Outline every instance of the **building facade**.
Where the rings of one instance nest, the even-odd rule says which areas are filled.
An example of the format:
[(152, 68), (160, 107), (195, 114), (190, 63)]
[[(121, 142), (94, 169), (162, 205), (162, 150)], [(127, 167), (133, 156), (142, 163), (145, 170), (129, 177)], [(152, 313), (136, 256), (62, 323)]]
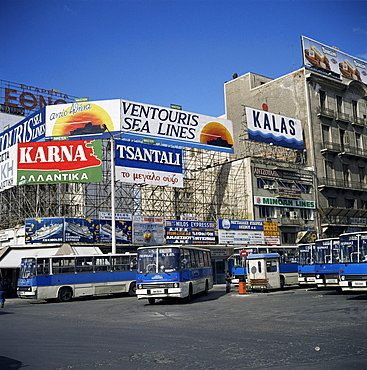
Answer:
[[(312, 221), (320, 236), (333, 237), (353, 228), (367, 230), (367, 185), (366, 181), (367, 161), (367, 86), (362, 82), (343, 76), (337, 76), (312, 69), (304, 67), (289, 74), (273, 80), (253, 73), (248, 73), (225, 83), (226, 117), (233, 121), (236, 153), (238, 157), (260, 158), (270, 167), (280, 163), (290, 171), (297, 173), (304, 181), (293, 181), (304, 196), (304, 200), (315, 201), (315, 208), (296, 209), (291, 207), (284, 213), (301, 218), (298, 222), (303, 223)], [(296, 150), (248, 140), (246, 106), (301, 120), (305, 146), (305, 150)], [(276, 186), (280, 190), (287, 181), (277, 180), (275, 186), (270, 178), (260, 178), (267, 190), (274, 191)], [(264, 216), (254, 203), (248, 207), (255, 210), (255, 216)], [(290, 194), (298, 198), (298, 190)]]

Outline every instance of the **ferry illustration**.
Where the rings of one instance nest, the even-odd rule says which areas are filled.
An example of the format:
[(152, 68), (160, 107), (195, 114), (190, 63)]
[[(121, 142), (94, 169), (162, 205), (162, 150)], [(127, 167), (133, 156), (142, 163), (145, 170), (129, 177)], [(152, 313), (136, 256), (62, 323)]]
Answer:
[[(83, 127), (80, 127), (70, 131), (70, 135), (92, 134), (102, 133), (105, 132), (105, 128), (103, 128), (99, 125), (93, 125), (92, 122), (88, 121)], [(82, 123), (84, 122), (79, 122)]]
[(54, 224), (46, 225), (43, 226), (34, 233), (33, 238), (34, 239), (42, 239), (50, 237), (62, 231), (62, 227), (63, 227), (62, 223), (58, 224)]
[[(112, 236), (112, 226), (108, 224), (103, 224), (105, 225), (101, 225), (100, 232), (101, 230), (101, 233), (110, 237)], [(128, 237), (123, 231), (123, 230), (116, 228), (116, 238), (117, 238), (124, 241), (128, 241)]]
[(92, 241), (93, 237), (93, 233), (89, 230), (88, 226), (80, 224), (75, 224), (70, 222), (66, 222), (66, 231), (67, 231), (75, 235), (77, 235), (84, 238), (91, 239)]

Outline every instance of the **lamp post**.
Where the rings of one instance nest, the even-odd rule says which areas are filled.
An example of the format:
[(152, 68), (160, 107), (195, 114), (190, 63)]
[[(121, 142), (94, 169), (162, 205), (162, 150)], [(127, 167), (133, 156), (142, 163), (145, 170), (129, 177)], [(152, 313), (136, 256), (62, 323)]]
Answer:
[(110, 161), (111, 183), (111, 234), (112, 232), (111, 250), (112, 254), (117, 254), (116, 241), (116, 220), (115, 191), (115, 184), (116, 180), (115, 169), (115, 136), (121, 135), (126, 132), (131, 132), (135, 131), (136, 132), (140, 130), (139, 128), (133, 130), (125, 131), (120, 131), (117, 135), (113, 135), (104, 123), (104, 127), (110, 135)]

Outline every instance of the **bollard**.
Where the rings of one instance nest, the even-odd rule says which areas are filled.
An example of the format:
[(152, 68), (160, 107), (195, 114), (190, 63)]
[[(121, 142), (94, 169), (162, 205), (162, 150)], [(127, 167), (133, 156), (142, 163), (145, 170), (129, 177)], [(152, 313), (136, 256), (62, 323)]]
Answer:
[(239, 282), (239, 294), (246, 294), (246, 282)]

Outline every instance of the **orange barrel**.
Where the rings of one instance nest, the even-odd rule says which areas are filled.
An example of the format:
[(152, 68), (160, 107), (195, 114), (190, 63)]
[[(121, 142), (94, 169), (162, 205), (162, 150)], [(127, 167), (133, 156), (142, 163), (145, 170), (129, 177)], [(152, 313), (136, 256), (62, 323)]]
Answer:
[(239, 294), (246, 294), (246, 282), (239, 282)]

